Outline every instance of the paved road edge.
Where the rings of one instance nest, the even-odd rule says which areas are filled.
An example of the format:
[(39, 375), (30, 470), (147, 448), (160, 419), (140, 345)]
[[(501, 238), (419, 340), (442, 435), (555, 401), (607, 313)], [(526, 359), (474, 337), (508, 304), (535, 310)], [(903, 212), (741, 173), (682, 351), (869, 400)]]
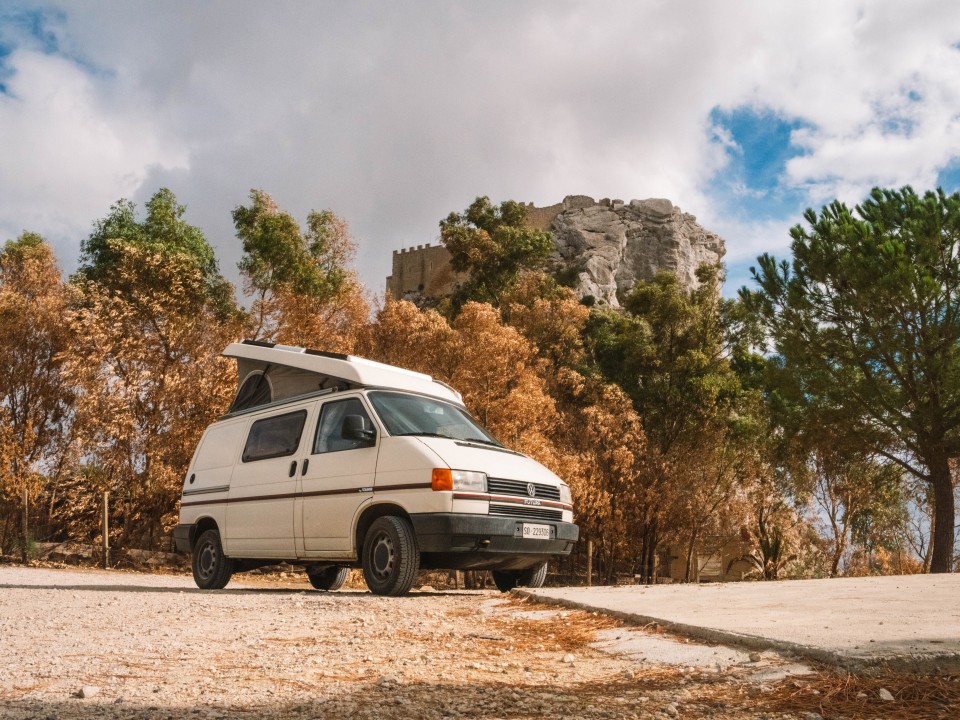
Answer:
[(549, 588), (532, 590), (524, 588), (518, 588), (511, 591), (513, 595), (567, 608), (601, 613), (640, 626), (658, 625), (673, 633), (695, 640), (757, 650), (772, 650), (856, 673), (868, 674), (886, 671), (912, 672), (922, 674), (954, 674), (960, 671), (960, 655), (954, 653), (905, 655), (880, 659), (849, 655), (817, 647), (743, 633), (739, 633), (683, 623), (677, 623), (667, 619), (650, 616), (637, 612), (628, 612), (606, 608), (602, 606), (549, 595)]

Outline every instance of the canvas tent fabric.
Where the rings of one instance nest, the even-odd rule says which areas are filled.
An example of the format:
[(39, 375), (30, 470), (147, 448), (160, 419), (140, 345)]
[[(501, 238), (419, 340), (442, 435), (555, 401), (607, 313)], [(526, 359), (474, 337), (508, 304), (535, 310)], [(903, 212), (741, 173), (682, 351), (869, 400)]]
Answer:
[[(346, 381), (298, 368), (238, 358), (238, 394), (230, 411), (235, 411), (251, 407), (339, 386), (349, 385)], [(242, 398), (244, 386), (255, 387), (260, 391), (253, 397)]]

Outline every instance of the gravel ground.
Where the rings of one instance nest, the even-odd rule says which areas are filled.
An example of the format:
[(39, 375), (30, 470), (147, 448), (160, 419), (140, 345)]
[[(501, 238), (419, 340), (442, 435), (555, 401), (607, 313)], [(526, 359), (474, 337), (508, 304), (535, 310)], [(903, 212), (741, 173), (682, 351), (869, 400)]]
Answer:
[(809, 670), (769, 653), (752, 657), (736, 650), (690, 643), (628, 626), (601, 615), (540, 606), (488, 591), (436, 591), (427, 587), (402, 598), (381, 598), (362, 591), (315, 592), (302, 579), (270, 583), (240, 576), (224, 591), (198, 591), (188, 576), (0, 566), (0, 718), (196, 718), (200, 717), (501, 718), (770, 718), (812, 719), (806, 712), (758, 712), (762, 701)]

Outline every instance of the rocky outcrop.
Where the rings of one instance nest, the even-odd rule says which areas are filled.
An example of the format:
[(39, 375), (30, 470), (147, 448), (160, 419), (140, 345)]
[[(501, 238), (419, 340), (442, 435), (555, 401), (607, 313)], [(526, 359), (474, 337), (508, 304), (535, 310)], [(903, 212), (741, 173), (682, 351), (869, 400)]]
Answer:
[[(695, 273), (700, 264), (719, 264), (725, 253), (725, 243), (722, 238), (699, 225), (694, 216), (683, 212), (666, 199), (633, 200), (629, 202), (605, 199), (596, 202), (584, 196), (571, 196), (549, 210), (557, 212), (550, 223), (557, 249), (549, 264), (549, 271), (571, 280), (580, 297), (593, 296), (597, 304), (618, 308), (622, 299), (638, 280), (651, 280), (660, 269), (676, 273), (685, 287), (692, 289), (698, 286)], [(547, 218), (538, 218), (545, 226)]]

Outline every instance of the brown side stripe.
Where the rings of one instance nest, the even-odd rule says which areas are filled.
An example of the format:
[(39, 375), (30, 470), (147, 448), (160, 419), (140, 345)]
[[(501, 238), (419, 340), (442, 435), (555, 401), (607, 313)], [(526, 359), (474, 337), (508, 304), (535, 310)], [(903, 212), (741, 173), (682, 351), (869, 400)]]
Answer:
[(339, 495), (350, 495), (362, 492), (383, 492), (416, 489), (427, 489), (432, 487), (431, 483), (409, 483), (375, 487), (363, 486), (359, 487), (317, 491), (253, 496), (237, 498), (229, 498), (200, 500), (181, 503), (181, 507), (185, 507), (214, 504), (225, 504), (271, 500)]

